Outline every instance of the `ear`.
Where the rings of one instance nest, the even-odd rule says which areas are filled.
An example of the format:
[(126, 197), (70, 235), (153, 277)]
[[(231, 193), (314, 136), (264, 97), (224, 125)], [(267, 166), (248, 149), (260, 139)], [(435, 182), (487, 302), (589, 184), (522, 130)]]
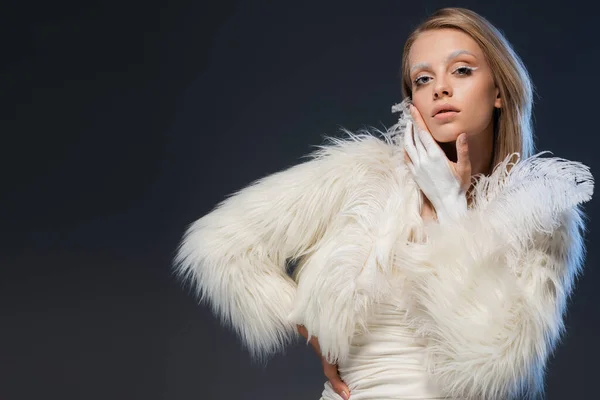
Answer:
[(502, 99), (500, 95), (500, 91), (499, 88), (496, 88), (496, 98), (494, 103), (494, 107), (499, 109), (502, 108)]

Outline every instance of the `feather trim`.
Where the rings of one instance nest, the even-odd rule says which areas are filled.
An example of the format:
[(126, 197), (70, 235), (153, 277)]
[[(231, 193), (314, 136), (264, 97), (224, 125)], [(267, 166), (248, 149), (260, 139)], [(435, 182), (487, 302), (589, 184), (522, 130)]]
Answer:
[(516, 163), (508, 172), (508, 159), (489, 177), (482, 177), (474, 191), (475, 206), (464, 219), (450, 226), (432, 224), (427, 227), (428, 243), (424, 245), (411, 244), (403, 259), (411, 302), (407, 316), (411, 325), (422, 335), (429, 338), (427, 363), (430, 373), (448, 396), (469, 399), (505, 399), (534, 397), (542, 392), (546, 360), (559, 339), (566, 302), (583, 261), (583, 222), (579, 204), (590, 199), (593, 188), (593, 180), (588, 168), (578, 163), (554, 158), (544, 159), (538, 156)]

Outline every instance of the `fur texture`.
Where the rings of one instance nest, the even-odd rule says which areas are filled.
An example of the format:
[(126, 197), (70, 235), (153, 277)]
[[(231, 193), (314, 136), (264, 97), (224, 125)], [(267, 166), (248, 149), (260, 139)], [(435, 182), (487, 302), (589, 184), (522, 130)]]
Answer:
[[(323, 353), (330, 362), (342, 361), (357, 330), (365, 329), (371, 305), (390, 292), (395, 277), (402, 274), (409, 307), (406, 317), (419, 334), (429, 339), (427, 368), (445, 394), (462, 399), (507, 399), (520, 395), (534, 395), (542, 391), (545, 362), (562, 333), (565, 305), (583, 261), (582, 216), (579, 204), (590, 199), (594, 183), (588, 169), (581, 164), (560, 159), (536, 157), (514, 163), (510, 156), (490, 176), (477, 179), (473, 205), (464, 219), (452, 225), (423, 224), (419, 214), (422, 197), (404, 164), (400, 143), (406, 121), (401, 117), (399, 123), (378, 138), (367, 134), (353, 135), (321, 147), (307, 162), (262, 179), (233, 195), (188, 228), (177, 254), (176, 268), (183, 278), (193, 282), (200, 296), (226, 324), (233, 326), (254, 357), (263, 358), (284, 347), (296, 334), (295, 324), (303, 324), (319, 341)], [(286, 273), (286, 260), (299, 260), (298, 272), (293, 280)]]
[(412, 304), (407, 315), (413, 327), (422, 335), (430, 339), (427, 348), (429, 372), (450, 397), (473, 399), (499, 399), (532, 398), (542, 394), (545, 365), (563, 330), (563, 314), (576, 277), (581, 271), (584, 251), (582, 238), (583, 220), (578, 204), (591, 198), (592, 177), (583, 165), (560, 160), (534, 157), (516, 165), (509, 174), (502, 168), (488, 178), (484, 178), (476, 193), (475, 206), (464, 219), (451, 226), (432, 224), (427, 227), (427, 243), (410, 245), (400, 263), (408, 277), (406, 287)]
[[(350, 135), (348, 140), (332, 139), (332, 143), (315, 152), (310, 161), (264, 178), (236, 193), (217, 206), (214, 210), (191, 225), (184, 237), (175, 260), (176, 270), (184, 279), (193, 283), (201, 299), (209, 303), (213, 311), (226, 324), (232, 326), (255, 358), (263, 358), (279, 350), (296, 335), (295, 323), (304, 324), (311, 335), (318, 336), (324, 353), (330, 355), (332, 362), (345, 354), (356, 325), (364, 325), (368, 307), (380, 289), (372, 279), (357, 280), (352, 277), (373, 273), (373, 263), (377, 261), (390, 268), (389, 254), (370, 253), (372, 239), (379, 236), (387, 238), (387, 242), (381, 242), (380, 253), (391, 247), (389, 236), (385, 232), (390, 222), (383, 217), (383, 212), (404, 198), (408, 184), (395, 147), (390, 142), (368, 135)], [(301, 260), (300, 287), (286, 274), (286, 260)], [(342, 281), (351, 285), (341, 289)]]

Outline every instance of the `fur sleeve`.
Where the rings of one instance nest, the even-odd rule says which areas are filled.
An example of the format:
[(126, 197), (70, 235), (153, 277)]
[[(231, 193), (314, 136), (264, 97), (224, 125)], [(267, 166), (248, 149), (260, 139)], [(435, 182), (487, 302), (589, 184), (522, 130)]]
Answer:
[(391, 270), (393, 265), (393, 250), (395, 243), (407, 237), (410, 231), (411, 221), (416, 222), (420, 218), (416, 206), (414, 215), (408, 214), (409, 204), (416, 202), (417, 195), (416, 187), (407, 191), (406, 174), (402, 172), (395, 174), (392, 168), (386, 168), (386, 163), (371, 160), (368, 177), (353, 193), (332, 223), (329, 232), (323, 237), (321, 245), (310, 258), (309, 264), (303, 267), (299, 275), (297, 300), (290, 318), (306, 327), (310, 336), (317, 336), (322, 354), (330, 363), (341, 362), (347, 357), (352, 339), (357, 332), (366, 329), (372, 305), (390, 294), (393, 287)]
[(593, 179), (586, 166), (565, 160), (534, 157), (516, 164), (510, 173), (505, 172), (506, 163), (489, 178), (485, 178), (475, 193), (479, 204), (462, 220), (451, 226), (430, 225), (428, 244), (414, 247), (408, 269), (411, 305), (408, 315), (416, 329), (429, 339), (427, 362), (428, 369), (440, 386), (450, 397), (473, 399), (509, 399), (535, 396), (543, 392), (544, 372), (547, 359), (555, 347), (563, 329), (563, 314), (576, 277), (582, 268), (584, 249), (582, 234), (584, 226), (579, 204), (591, 199)]
[(369, 145), (381, 148), (382, 141), (373, 137), (354, 136), (348, 140), (334, 140), (334, 144), (325, 146), (312, 155), (313, 159), (262, 179), (236, 193), (217, 206), (214, 210), (191, 225), (184, 237), (175, 260), (176, 271), (185, 279), (193, 283), (201, 299), (207, 302), (224, 323), (233, 327), (254, 358), (264, 358), (281, 349), (296, 335), (295, 323), (289, 318), (292, 311), (297, 289), (296, 283), (286, 274), (286, 261), (314, 253), (320, 244), (320, 240), (331, 227), (331, 223), (349, 197), (359, 187), (370, 166), (360, 159), (370, 155)]

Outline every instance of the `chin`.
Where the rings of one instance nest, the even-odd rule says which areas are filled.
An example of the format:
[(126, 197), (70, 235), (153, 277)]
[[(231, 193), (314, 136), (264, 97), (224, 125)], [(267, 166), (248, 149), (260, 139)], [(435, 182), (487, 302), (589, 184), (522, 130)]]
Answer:
[(435, 140), (439, 143), (446, 143), (455, 142), (457, 139), (460, 133), (460, 131), (452, 130), (452, 132), (432, 132), (432, 135)]

